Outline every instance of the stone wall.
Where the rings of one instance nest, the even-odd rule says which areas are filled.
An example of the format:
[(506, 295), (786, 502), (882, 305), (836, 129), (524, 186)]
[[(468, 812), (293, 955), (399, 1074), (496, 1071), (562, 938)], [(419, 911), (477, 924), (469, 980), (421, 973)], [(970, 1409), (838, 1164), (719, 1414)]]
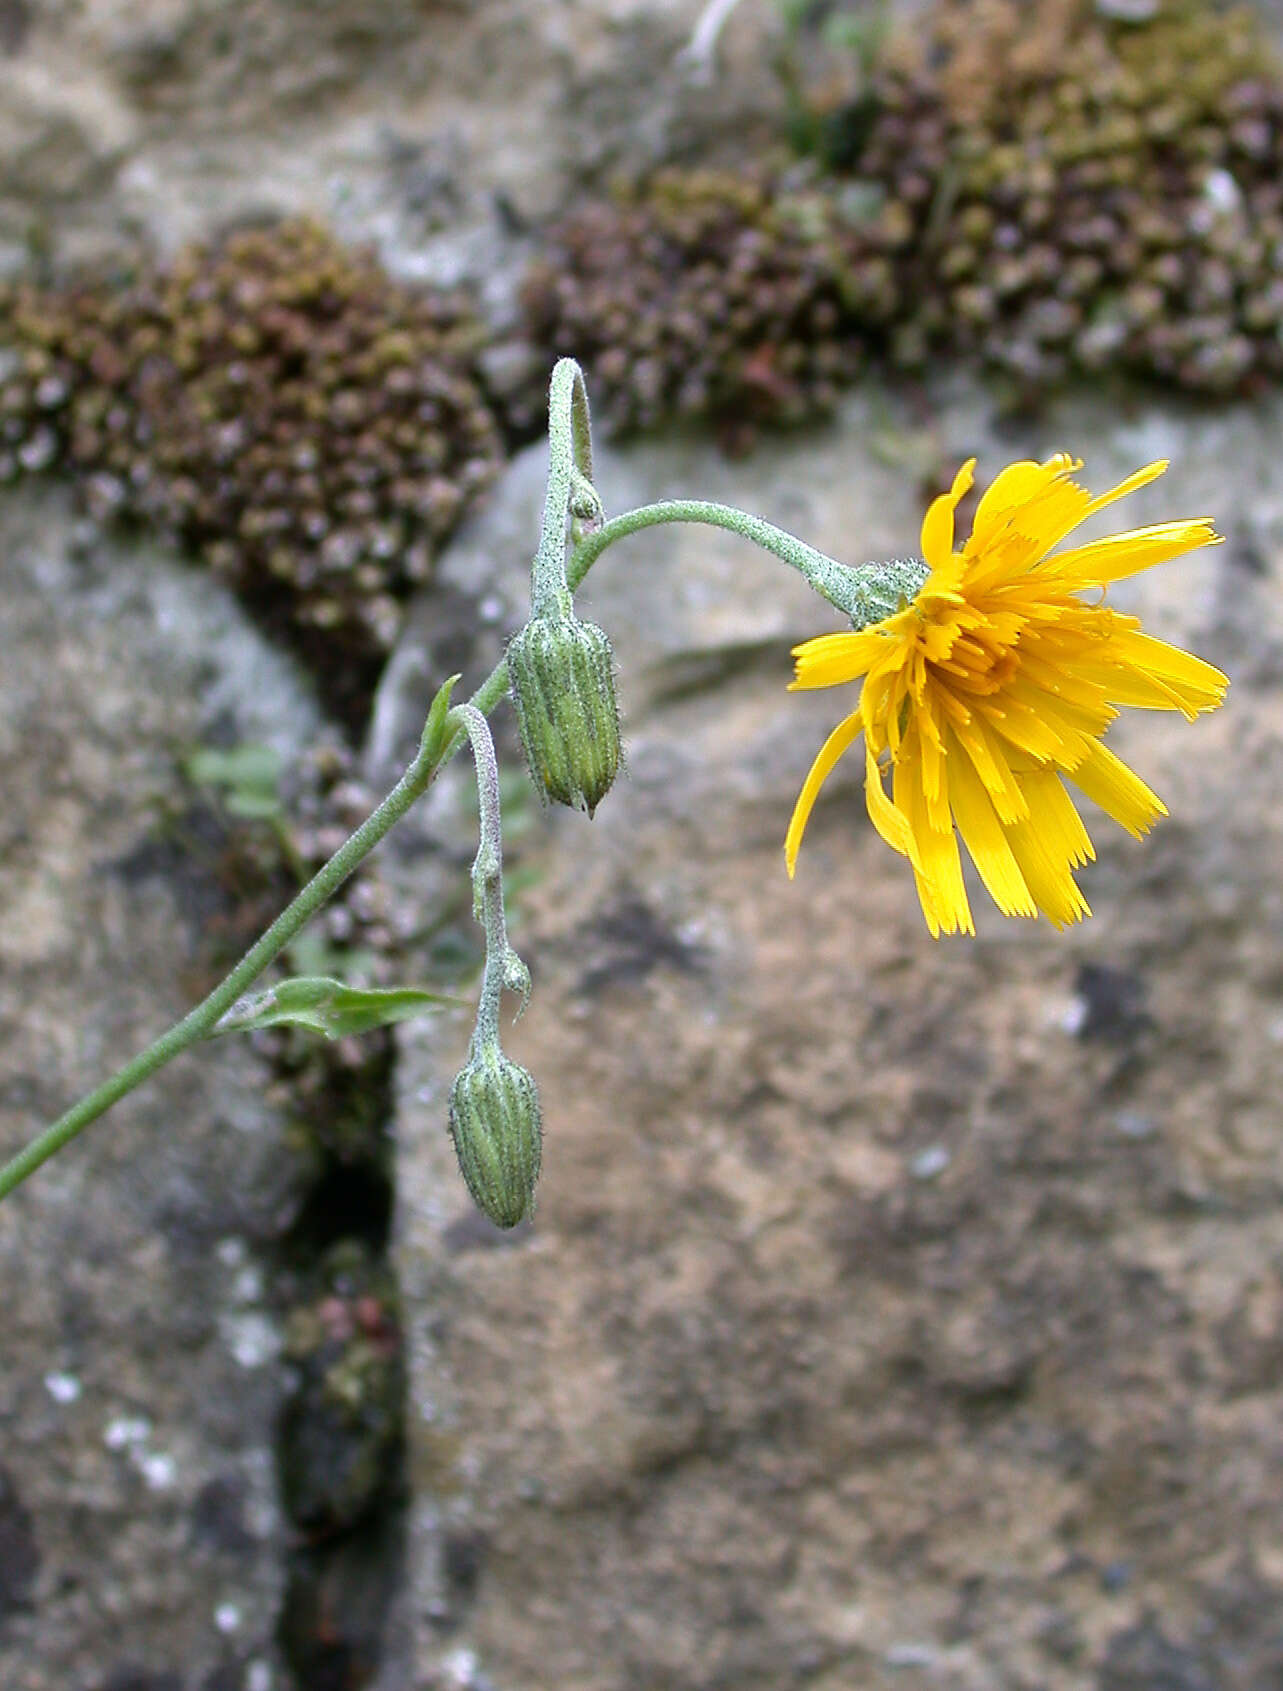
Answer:
[[(1138, 396), (1073, 396), (1030, 424), (997, 417), (985, 390), (942, 370), (913, 393), (865, 383), (827, 429), (772, 442), (738, 465), (688, 435), (602, 455), (598, 484), (609, 510), (680, 492), (744, 504), (852, 560), (911, 547), (926, 485), (975, 450), (982, 479), (1017, 455), (1081, 450), (1092, 486), (1163, 454), (1174, 467), (1125, 520), (1213, 512), (1230, 543), (1127, 585), (1119, 601), (1231, 671), (1230, 705), (1197, 726), (1136, 716), (1117, 735), (1173, 814), (1143, 846), (1099, 823), (1091, 922), (1066, 937), (985, 914), (977, 941), (930, 942), (902, 865), (870, 834), (854, 767), (829, 783), (792, 887), (780, 851), (788, 810), (835, 701), (786, 695), (789, 645), (831, 623), (801, 585), (721, 533), (665, 529), (606, 560), (584, 601), (617, 641), (629, 764), (595, 821), (508, 806), (516, 940), (535, 971), (535, 999), (510, 1043), (543, 1084), (547, 1163), (535, 1227), (503, 1239), (473, 1216), (451, 1161), (443, 1100), (467, 1038), (466, 1016), (404, 1030), (395, 1067), (396, 1211), (391, 1247), (409, 1343), (404, 1494), (374, 1532), (297, 1580), (300, 1542), (283, 1517), (276, 1443), (286, 1391), (282, 1241), (305, 1201), (288, 1106), (258, 1048), (208, 1046), (148, 1086), (35, 1178), (0, 1211), (6, 1310), (0, 1356), (0, 1682), (30, 1691), (311, 1691), (759, 1686), (1257, 1691), (1283, 1673), (1277, 1483), (1280, 1394), (1279, 928), (1280, 410), (1274, 399), (1204, 412)], [(292, 3), (276, 0), (0, 0), (0, 270), (182, 242), (264, 212), (314, 212), (408, 277), (471, 281), (502, 325), (536, 224), (626, 162), (733, 154), (776, 110), (766, 0), (742, 0), (710, 86), (692, 84), (676, 58), (701, 8), (691, 0)], [(199, 995), (227, 902), (184, 817), (183, 756), (199, 742), (273, 740), (290, 760), (316, 735), (321, 706), (216, 585), (152, 543), (88, 530), (57, 488), (0, 495), (0, 746), (7, 802), (0, 865), (0, 1137), (6, 1150)], [(514, 459), (414, 610), (376, 702), (366, 773), (380, 779), (412, 750), (431, 682), (457, 668), (479, 677), (522, 610), (544, 466), (539, 446)], [(430, 912), (459, 897), (473, 846), (461, 763), (384, 855), (399, 905)]]

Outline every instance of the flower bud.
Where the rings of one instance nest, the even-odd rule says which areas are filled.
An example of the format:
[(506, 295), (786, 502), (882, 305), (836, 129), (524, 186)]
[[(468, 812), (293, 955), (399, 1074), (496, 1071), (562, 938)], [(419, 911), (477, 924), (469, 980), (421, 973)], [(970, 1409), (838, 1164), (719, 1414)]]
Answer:
[(534, 1191), (541, 1164), (541, 1122), (537, 1088), (530, 1072), (506, 1058), (495, 1042), (475, 1050), (453, 1084), (450, 1101), (450, 1130), (461, 1172), (475, 1203), (498, 1227), (511, 1228), (533, 1213)]
[(510, 641), (507, 654), (508, 675), (526, 760), (536, 786), (552, 801), (587, 810), (590, 818), (616, 776), (620, 759), (620, 738), (611, 647), (602, 629), (571, 616), (563, 618), (536, 616)]

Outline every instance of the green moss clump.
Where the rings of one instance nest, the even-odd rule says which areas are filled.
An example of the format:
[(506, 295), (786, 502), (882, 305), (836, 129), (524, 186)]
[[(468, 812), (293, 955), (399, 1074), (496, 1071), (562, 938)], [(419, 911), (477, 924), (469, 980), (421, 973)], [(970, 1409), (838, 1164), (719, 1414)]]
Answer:
[(169, 266), (141, 262), (131, 274), (0, 293), (0, 480), (52, 467), (72, 473), (92, 515), (136, 517), (156, 525), (224, 575), (262, 618), (285, 629), (324, 670), (330, 701), (342, 715), (360, 708), (378, 662), (398, 632), (400, 601), (430, 573), (435, 550), (500, 461), (498, 428), (470, 370), (484, 332), (461, 296), (397, 285), (368, 253), (347, 250), (313, 221), (296, 220), (243, 231), (186, 250)]

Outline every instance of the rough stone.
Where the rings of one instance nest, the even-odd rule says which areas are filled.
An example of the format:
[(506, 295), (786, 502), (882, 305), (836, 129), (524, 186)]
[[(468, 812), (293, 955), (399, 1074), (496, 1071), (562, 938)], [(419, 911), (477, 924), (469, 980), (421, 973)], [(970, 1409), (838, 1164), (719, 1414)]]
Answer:
[[(1128, 521), (1215, 510), (1231, 544), (1127, 585), (1118, 599), (1231, 669), (1231, 705), (1206, 723), (1132, 718), (1116, 737), (1169, 801), (1173, 817), (1142, 847), (1100, 828), (1091, 924), (1063, 938), (986, 914), (976, 943), (930, 944), (903, 870), (868, 829), (855, 767), (829, 784), (792, 889), (779, 861), (788, 806), (839, 700), (784, 695), (789, 643), (836, 622), (775, 565), (715, 531), (657, 530), (600, 566), (584, 606), (617, 640), (629, 765), (593, 823), (507, 802), (515, 940), (536, 970), (535, 1003), (509, 1043), (544, 1085), (548, 1159), (535, 1226), (502, 1236), (474, 1214), (453, 1167), (444, 1120), (466, 1017), (406, 1032), (400, 1066), (398, 1263), (411, 1333), (411, 1579), (389, 1623), (382, 1524), (329, 1561), (286, 1555), (268, 1451), (281, 1332), (242, 1281), (248, 1252), (298, 1201), (253, 1052), (212, 1047), (139, 1094), (2, 1208), (0, 1266), (8, 1293), (0, 1387), (0, 1683), (39, 1691), (282, 1691), (277, 1625), (314, 1683), (377, 1671), (380, 1691), (452, 1686), (942, 1688), (1262, 1687), (1278, 1680), (1283, 1550), (1274, 1505), (1283, 1387), (1280, 927), (1280, 405), (1195, 414), (1110, 396), (1064, 401), (1037, 424), (999, 424), (971, 385), (854, 396), (836, 425), (730, 467), (686, 437), (601, 461), (609, 508), (676, 491), (741, 502), (852, 559), (911, 546), (925, 495), (972, 449), (985, 476), (1007, 458), (1082, 443), (1093, 484), (1170, 451), (1174, 473), (1131, 505)], [(0, 0), (0, 268), (114, 249), (139, 234), (164, 250), (261, 211), (317, 212), (411, 277), (477, 279), (502, 320), (532, 225), (617, 168), (734, 145), (774, 107), (768, 47), (776, 9), (745, 0), (728, 27), (712, 89), (685, 81), (675, 60), (701, 0), (439, 0), (419, 6), (287, 0)], [(152, 849), (147, 805), (172, 800), (174, 753), (223, 718), (245, 737), (269, 732), (244, 702), (261, 691), (303, 736), (312, 714), (221, 593), (145, 548), (84, 548), (60, 499), (5, 499), (2, 524), (0, 933), (0, 1134), (6, 1147), (192, 1000), (206, 888)], [(370, 762), (387, 769), (414, 746), (430, 679), (481, 672), (520, 613), (543, 481), (538, 450), (516, 463), (387, 674)], [(467, 929), (468, 786), (460, 763), (390, 856), (404, 897)], [(495, 380), (522, 386), (521, 350), (504, 350)]]
[(505, 299), (516, 289), (523, 229), (559, 210), (587, 179), (600, 182), (613, 170), (712, 145), (737, 149), (752, 125), (764, 131), (782, 102), (766, 46), (779, 24), (771, 10), (747, 5), (722, 34), (713, 82), (698, 84), (680, 58), (703, 0), (596, 0), (569, 8), (560, 0), (433, 0), (411, 7), (398, 0), (124, 0), (37, 8), (17, 55), (0, 58), (0, 109), (14, 130), (0, 175), (0, 242), (26, 243), (36, 226), (43, 241), (66, 255), (103, 250), (143, 232), (165, 252), (230, 220), (268, 213), (319, 214), (349, 238), (378, 241), (388, 262), (406, 272), (452, 282), (465, 273)]
[[(282, 1121), (264, 1097), (265, 1067), (246, 1042), (209, 1046), (156, 1077), (4, 1202), (0, 1250), (6, 1305), (0, 1392), (0, 1683), (19, 1691), (126, 1685), (187, 1691), (223, 1662), (271, 1661), (283, 1546), (271, 1447), (280, 1388), (275, 1321), (263, 1295), (242, 1274), (256, 1241), (273, 1238), (300, 1200)], [(5, 614), (0, 621), (0, 764), (5, 794), (0, 863), (0, 1138), (4, 1156), (188, 1008), (203, 987), (202, 926), (217, 914), (220, 897), (207, 870), (156, 849), (165, 816), (183, 813), (178, 760), (215, 729), (291, 752), (315, 729), (316, 710), (287, 661), (268, 649), (220, 587), (154, 552), (99, 545), (85, 555), (66, 499), (12, 494), (0, 509)]]

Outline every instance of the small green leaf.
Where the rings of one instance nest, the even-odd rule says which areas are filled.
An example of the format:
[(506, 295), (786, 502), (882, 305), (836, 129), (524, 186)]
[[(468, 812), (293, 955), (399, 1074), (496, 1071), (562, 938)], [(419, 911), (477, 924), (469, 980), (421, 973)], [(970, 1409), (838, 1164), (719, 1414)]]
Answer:
[(197, 785), (220, 789), (227, 810), (233, 815), (243, 818), (270, 819), (281, 816), (282, 808), (278, 788), (281, 772), (281, 758), (269, 745), (249, 744), (227, 749), (201, 748), (186, 758), (184, 766), (188, 778)]
[(244, 789), (230, 789), (225, 798), (226, 808), (229, 814), (241, 819), (255, 819), (270, 820), (280, 816), (282, 811), (281, 803), (275, 792), (257, 792)]
[(461, 1000), (417, 988), (357, 989), (329, 977), (294, 977), (264, 991), (241, 998), (219, 1021), (213, 1033), (247, 1032), (274, 1026), (297, 1026), (333, 1040), (427, 1014), (441, 1007), (461, 1007)]
[(450, 698), (454, 685), (462, 678), (458, 673), (446, 679), (432, 701), (421, 738), (421, 753), (435, 764), (439, 760), (446, 738), (446, 721), (450, 708)]

